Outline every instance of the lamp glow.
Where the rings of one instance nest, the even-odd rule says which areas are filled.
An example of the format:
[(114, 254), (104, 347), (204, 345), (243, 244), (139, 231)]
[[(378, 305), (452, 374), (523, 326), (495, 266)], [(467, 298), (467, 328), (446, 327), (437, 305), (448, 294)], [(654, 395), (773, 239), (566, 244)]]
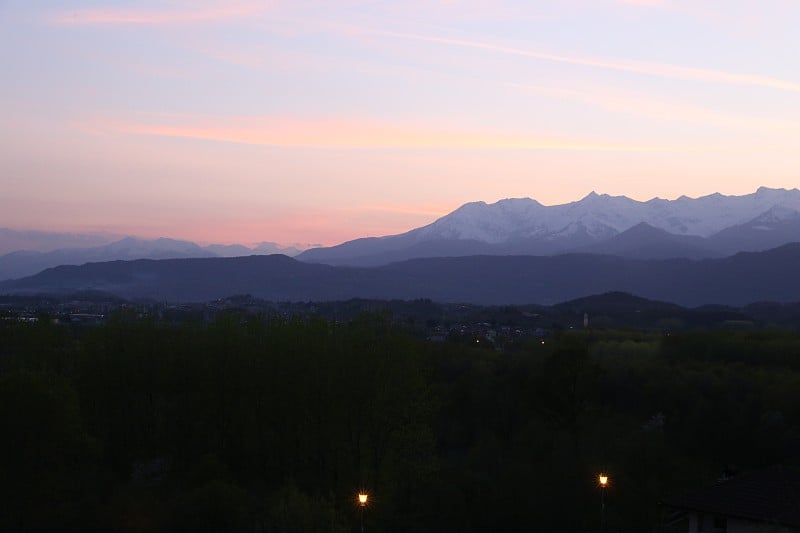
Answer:
[(606, 488), (608, 487), (609, 483), (609, 478), (608, 474), (601, 472), (597, 478), (600, 489), (601, 507), (601, 517), (600, 532), (605, 533), (605, 516), (606, 512), (605, 497)]
[(358, 495), (358, 499), (359, 505), (364, 506), (366, 506), (368, 501), (368, 494), (364, 493), (359, 493)]

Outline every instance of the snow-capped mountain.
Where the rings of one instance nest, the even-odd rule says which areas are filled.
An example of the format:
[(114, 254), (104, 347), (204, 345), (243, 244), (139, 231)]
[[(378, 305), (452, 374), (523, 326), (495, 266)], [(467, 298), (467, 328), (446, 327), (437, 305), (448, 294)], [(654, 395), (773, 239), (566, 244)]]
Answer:
[(724, 196), (718, 193), (694, 199), (683, 196), (673, 201), (656, 198), (643, 203), (623, 196), (610, 196), (593, 192), (579, 201), (547, 207), (530, 198), (501, 200), (493, 204), (478, 202), (467, 204), (450, 214), (419, 230), (419, 236), (446, 238), (471, 239), (489, 243), (499, 243), (522, 238), (548, 237), (554, 239), (572, 234), (583, 228), (590, 236), (603, 239), (624, 231), (642, 222), (673, 234), (709, 237), (726, 228), (745, 223), (769, 212), (780, 213), (779, 218), (784, 220), (800, 210), (800, 190), (761, 188), (753, 194), (741, 196)]
[[(643, 202), (620, 196), (592, 193), (578, 201), (548, 207), (530, 198), (502, 200), (492, 204), (481, 202), (469, 203), (428, 225), (399, 235), (350, 241), (334, 247), (309, 250), (297, 256), (303, 261), (345, 265), (377, 265), (410, 258), (455, 255), (489, 254), (504, 255), (513, 254), (546, 255), (568, 252), (608, 253), (636, 257), (710, 257), (728, 255), (740, 251), (759, 251), (788, 242), (800, 241), (800, 189), (773, 189), (761, 187), (754, 193), (741, 196), (727, 196), (717, 193), (695, 199), (684, 196), (672, 201), (658, 198)], [(662, 231), (635, 231), (635, 237), (648, 248), (647, 254), (640, 253), (641, 248), (634, 245), (634, 234), (624, 235), (640, 224)], [(620, 241), (604, 250), (602, 244), (612, 240)]]

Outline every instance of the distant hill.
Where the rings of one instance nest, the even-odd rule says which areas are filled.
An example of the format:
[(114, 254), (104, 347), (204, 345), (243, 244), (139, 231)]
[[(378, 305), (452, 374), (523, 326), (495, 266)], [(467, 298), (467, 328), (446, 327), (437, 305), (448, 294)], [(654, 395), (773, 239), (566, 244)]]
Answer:
[(415, 259), (372, 268), (341, 267), (304, 263), (282, 255), (218, 258), (119, 261), (53, 268), (27, 278), (0, 283), (0, 293), (16, 294), (84, 290), (105, 291), (125, 298), (145, 298), (163, 301), (205, 301), (237, 294), (247, 294), (274, 301), (342, 300), (351, 298), (402, 299), (428, 298), (435, 301), (483, 304), (552, 304), (596, 294), (621, 291), (649, 299), (689, 306), (708, 304), (743, 305), (759, 301), (800, 302), (800, 244), (790, 244), (765, 252), (737, 254), (726, 258), (698, 260), (677, 259), (661, 260), (641, 260), (602, 255), (570, 254), (548, 257), (526, 256), (480, 256)]
[[(278, 253), (296, 255), (300, 251), (293, 247), (282, 247), (274, 243), (264, 242), (251, 249), (242, 245), (218, 245), (200, 246), (192, 242), (167, 238), (151, 239), (140, 239), (132, 237), (127, 237), (97, 246), (61, 248), (47, 251), (37, 251), (23, 250), (0, 255), (0, 280), (19, 278), (37, 273), (47, 268), (63, 265), (80, 265), (90, 262), (101, 262), (119, 260), (183, 258), (218, 257), (232, 257), (252, 255), (266, 255)], [(43, 234), (52, 241), (63, 234)], [(28, 235), (17, 231), (14, 235)], [(76, 236), (73, 242), (82, 242)], [(0, 229), (0, 236), (4, 235)]]
[(606, 240), (586, 246), (573, 252), (609, 255), (641, 259), (660, 259), (677, 258), (700, 259), (716, 256), (731, 255), (737, 251), (735, 250), (728, 254), (717, 252), (709, 245), (708, 240), (698, 236), (688, 235), (676, 235), (642, 222)]
[(668, 310), (679, 310), (684, 308), (676, 304), (643, 298), (632, 294), (618, 291), (592, 295), (559, 303), (554, 305), (552, 309), (559, 310), (579, 310), (586, 313), (617, 311), (628, 311), (657, 310), (661, 311)]

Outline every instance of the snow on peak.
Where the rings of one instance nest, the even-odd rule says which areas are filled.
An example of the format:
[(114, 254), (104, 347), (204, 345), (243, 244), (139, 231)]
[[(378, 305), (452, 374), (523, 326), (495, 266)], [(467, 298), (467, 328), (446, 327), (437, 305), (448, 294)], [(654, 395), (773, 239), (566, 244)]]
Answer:
[(624, 196), (613, 196), (591, 192), (579, 201), (559, 205), (545, 206), (530, 198), (514, 198), (501, 200), (492, 204), (477, 202), (465, 204), (455, 211), (418, 230), (418, 238), (470, 239), (493, 244), (528, 238), (554, 238), (580, 232), (594, 238), (608, 237), (642, 223), (676, 234), (708, 237), (728, 227), (746, 223), (773, 209), (773, 216), (790, 216), (790, 212), (800, 211), (800, 191), (761, 187), (754, 193), (741, 196), (728, 196), (717, 193), (697, 198), (682, 196), (675, 200), (652, 199), (646, 202), (637, 201)]

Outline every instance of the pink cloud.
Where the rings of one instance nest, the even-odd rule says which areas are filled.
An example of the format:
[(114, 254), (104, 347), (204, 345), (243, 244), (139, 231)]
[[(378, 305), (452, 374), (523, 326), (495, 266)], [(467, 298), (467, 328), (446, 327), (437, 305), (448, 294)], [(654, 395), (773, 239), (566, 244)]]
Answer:
[(130, 134), (194, 139), (254, 145), (343, 149), (355, 148), (376, 149), (410, 148), (433, 149), (519, 149), (605, 151), (636, 151), (669, 150), (675, 147), (657, 146), (638, 143), (599, 141), (590, 139), (570, 138), (532, 133), (491, 130), (445, 129), (422, 123), (399, 123), (366, 119), (308, 119), (277, 117), (206, 117), (202, 118), (173, 118), (151, 121), (100, 121), (76, 123), (75, 127), (87, 132), (102, 134)]

